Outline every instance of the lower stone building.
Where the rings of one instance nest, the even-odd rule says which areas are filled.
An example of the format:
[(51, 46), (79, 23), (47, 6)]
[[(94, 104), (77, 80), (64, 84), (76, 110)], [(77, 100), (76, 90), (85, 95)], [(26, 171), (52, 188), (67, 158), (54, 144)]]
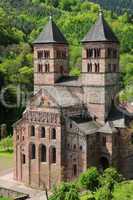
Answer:
[(106, 22), (101, 12), (99, 18), (82, 42), (83, 47), (82, 56), (82, 71), (80, 77), (72, 77), (68, 75), (68, 43), (52, 19), (48, 23), (38, 38), (34, 43), (34, 94), (30, 99), (24, 112), (21, 119), (14, 124), (14, 161), (15, 165), (14, 172), (14, 178), (25, 183), (25, 184), (36, 188), (45, 186), (49, 189), (63, 181), (70, 181), (76, 178), (89, 167), (96, 166), (100, 171), (110, 166), (115, 166), (127, 178), (133, 178), (133, 137), (132, 118), (126, 115), (117, 109), (115, 105), (115, 97), (119, 91), (119, 42), (118, 40)]

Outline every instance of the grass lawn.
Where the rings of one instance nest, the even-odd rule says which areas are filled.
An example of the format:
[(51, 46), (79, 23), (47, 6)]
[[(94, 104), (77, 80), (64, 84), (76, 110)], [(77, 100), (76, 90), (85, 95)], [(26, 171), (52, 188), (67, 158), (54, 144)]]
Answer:
[(12, 168), (13, 168), (13, 153), (5, 152), (0, 152), (0, 176), (2, 173), (3, 172)]
[(84, 195), (79, 199), (84, 200), (88, 200), (88, 195)]
[(0, 200), (11, 200), (11, 199), (4, 197), (0, 197)]
[[(133, 181), (126, 181), (121, 183), (117, 185), (116, 185), (114, 190), (112, 200), (133, 200)], [(89, 193), (87, 194), (88, 193), (84, 194), (83, 194), (80, 199), (81, 200), (88, 200), (88, 197), (92, 195), (89, 195)]]
[(115, 187), (115, 189), (113, 195), (113, 200), (133, 200), (133, 181), (126, 181), (128, 182), (124, 182)]
[(89, 199), (87, 198), (92, 196), (90, 192), (85, 192), (85, 194), (83, 194), (80, 198), (80, 200), (87, 200)]

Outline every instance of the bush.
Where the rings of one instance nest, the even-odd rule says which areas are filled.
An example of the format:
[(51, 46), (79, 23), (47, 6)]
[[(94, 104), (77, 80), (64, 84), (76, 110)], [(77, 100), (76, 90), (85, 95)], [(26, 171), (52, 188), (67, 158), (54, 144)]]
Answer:
[(7, 152), (13, 151), (13, 138), (10, 136), (9, 136), (6, 138), (1, 140), (0, 143), (0, 151), (9, 151)]
[(95, 194), (95, 200), (111, 200), (112, 199), (112, 195), (110, 191), (107, 187), (103, 187), (98, 190), (97, 191)]
[(100, 184), (102, 187), (106, 186), (110, 191), (113, 191), (115, 184), (122, 182), (124, 180), (122, 176), (122, 175), (119, 174), (116, 170), (117, 169), (111, 168), (107, 168), (104, 172), (100, 178)]
[(71, 183), (63, 183), (58, 187), (60, 188), (55, 188), (53, 192), (53, 194), (50, 198), (50, 200), (80, 200), (78, 190), (75, 184)]
[(100, 175), (98, 171), (95, 167), (91, 167), (93, 168), (89, 168), (85, 173), (81, 174), (80, 179), (79, 177), (79, 182), (81, 186), (82, 187), (83, 187), (91, 191), (95, 191), (99, 186), (99, 179)]

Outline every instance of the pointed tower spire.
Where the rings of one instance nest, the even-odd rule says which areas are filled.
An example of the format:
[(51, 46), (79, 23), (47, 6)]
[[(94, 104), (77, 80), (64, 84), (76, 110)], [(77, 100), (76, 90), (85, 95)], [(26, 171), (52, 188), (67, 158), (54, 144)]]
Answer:
[(34, 42), (34, 44), (45, 44), (49, 43), (56, 44), (54, 43), (61, 44), (68, 44), (67, 40), (66, 39), (55, 23), (52, 19), (52, 15), (49, 16), (49, 21), (44, 28), (38, 37)]
[(82, 41), (83, 43), (88, 42), (112, 42), (119, 43), (119, 42), (118, 38), (117, 38), (112, 30), (104, 18), (102, 9), (100, 7), (99, 13), (99, 17), (95, 24), (94, 25), (84, 38)]

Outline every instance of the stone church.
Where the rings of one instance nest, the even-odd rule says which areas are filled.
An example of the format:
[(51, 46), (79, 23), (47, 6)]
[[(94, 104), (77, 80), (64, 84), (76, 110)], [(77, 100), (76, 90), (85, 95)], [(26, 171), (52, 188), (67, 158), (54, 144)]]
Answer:
[(48, 23), (33, 44), (34, 48), (34, 94), (30, 99), (24, 112), (21, 119), (14, 124), (14, 179), (25, 183), (25, 184), (35, 188), (41, 188), (45, 185), (49, 189), (56, 184), (58, 184), (62, 181), (70, 181), (76, 178), (89, 167), (95, 166), (102, 170), (110, 166), (114, 166), (127, 178), (133, 178), (133, 131), (131, 127), (131, 119), (116, 108), (114, 100), (119, 91), (119, 48), (120, 44), (117, 38), (107, 23), (101, 12), (96, 22), (87, 34), (82, 41), (82, 67), (80, 77), (69, 76), (69, 44), (53, 20), (51, 18)]

